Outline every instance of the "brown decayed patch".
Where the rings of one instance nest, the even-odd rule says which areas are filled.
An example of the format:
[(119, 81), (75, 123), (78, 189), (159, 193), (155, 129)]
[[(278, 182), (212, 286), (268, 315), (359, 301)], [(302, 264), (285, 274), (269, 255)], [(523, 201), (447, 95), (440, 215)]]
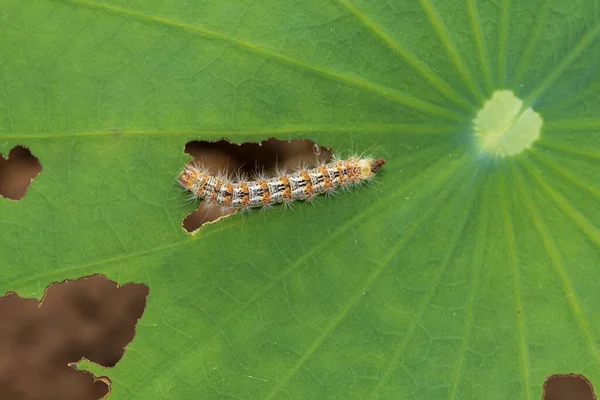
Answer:
[(543, 400), (596, 400), (596, 398), (592, 384), (584, 375), (574, 374), (559, 374), (553, 375), (547, 378), (544, 384), (543, 391)]
[(0, 297), (0, 376), (0, 400), (23, 400), (48, 399), (75, 400), (100, 399), (109, 394), (110, 380), (106, 377), (97, 378), (86, 372), (77, 370), (74, 365), (84, 358), (106, 367), (112, 367), (121, 359), (127, 345), (134, 337), (136, 323), (142, 315), (149, 290), (144, 284), (129, 283), (120, 287), (102, 276), (94, 276), (53, 284), (48, 287), (41, 302), (34, 299), (25, 299), (12, 292)]
[(42, 170), (42, 167), (37, 157), (33, 156), (29, 149), (23, 146), (15, 146), (10, 150), (7, 158), (0, 154), (0, 195), (6, 198), (14, 200), (21, 200), (30, 186), (32, 181), (37, 177)]

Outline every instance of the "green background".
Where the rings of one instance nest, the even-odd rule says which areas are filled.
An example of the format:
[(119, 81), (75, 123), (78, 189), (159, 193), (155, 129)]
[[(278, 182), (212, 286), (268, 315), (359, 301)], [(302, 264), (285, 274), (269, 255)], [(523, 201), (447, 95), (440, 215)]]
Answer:
[[(410, 0), (106, 0), (0, 0), (0, 152), (6, 155), (15, 144), (26, 145), (44, 166), (22, 201), (0, 200), (0, 290), (40, 297), (48, 283), (102, 272), (119, 283), (138, 281), (151, 287), (147, 307), (123, 359), (111, 370), (86, 366), (113, 381), (111, 399), (195, 398), (286, 399), (412, 399), (539, 399), (546, 376), (574, 371), (600, 383), (600, 283), (597, 272), (600, 259), (600, 8), (596, 0)], [(188, 159), (182, 148), (190, 139), (215, 140), (224, 137), (234, 142), (305, 138), (342, 153), (367, 150), (388, 160), (375, 186), (288, 210), (232, 216), (189, 236), (181, 228), (182, 217), (194, 209), (173, 180)], [(541, 140), (523, 154), (500, 160), (481, 157), (473, 146), (471, 120), (496, 89), (510, 89), (545, 120)]]

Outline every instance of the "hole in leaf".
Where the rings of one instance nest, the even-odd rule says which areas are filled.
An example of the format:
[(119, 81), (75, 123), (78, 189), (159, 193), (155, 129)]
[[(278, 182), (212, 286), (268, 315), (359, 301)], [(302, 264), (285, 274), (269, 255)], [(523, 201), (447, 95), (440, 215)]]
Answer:
[(582, 375), (576, 374), (559, 374), (548, 377), (544, 384), (543, 400), (596, 400), (596, 397), (594, 393), (593, 386), (589, 380)]
[[(250, 177), (258, 171), (263, 172), (267, 176), (272, 176), (277, 168), (288, 169), (294, 169), (303, 164), (313, 166), (320, 162), (327, 162), (331, 160), (333, 155), (330, 149), (318, 146), (315, 142), (308, 140), (301, 140), (283, 141), (272, 138), (258, 143), (248, 142), (238, 145), (222, 140), (216, 142), (200, 141), (191, 141), (186, 144), (184, 151), (195, 158), (190, 163), (196, 162), (215, 171), (219, 171), (233, 177), (240, 173)], [(201, 201), (198, 209), (183, 218), (183, 228), (188, 232), (195, 231), (205, 224), (236, 212), (234, 211), (225, 212), (219, 207), (209, 205), (206, 201)]]
[(46, 289), (42, 301), (22, 298), (13, 292), (0, 297), (0, 386), (0, 399), (98, 399), (105, 397), (110, 393), (110, 380), (105, 377), (96, 378), (88, 372), (76, 370), (75, 366), (83, 358), (106, 367), (113, 367), (123, 356), (126, 346), (134, 338), (136, 322), (141, 318), (149, 290), (144, 284), (128, 283), (120, 287), (103, 276), (95, 275), (75, 280), (52, 284)]
[(11, 149), (7, 158), (0, 154), (0, 195), (6, 198), (17, 200), (21, 200), (24, 196), (32, 181), (41, 172), (42, 168), (37, 157), (33, 156), (28, 148), (19, 145)]

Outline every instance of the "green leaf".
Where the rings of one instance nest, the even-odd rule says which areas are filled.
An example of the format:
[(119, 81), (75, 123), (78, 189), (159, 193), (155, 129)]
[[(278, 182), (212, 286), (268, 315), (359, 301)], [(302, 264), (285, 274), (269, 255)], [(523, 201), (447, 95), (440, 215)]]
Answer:
[[(0, 153), (22, 143), (40, 159), (43, 169), (21, 202), (0, 199), (2, 253), (0, 294), (13, 289), (22, 295), (40, 297), (46, 284), (99, 272), (120, 283), (139, 281), (151, 287), (147, 307), (123, 359), (112, 369), (86, 367), (113, 380), (111, 399), (200, 398), (289, 399), (359, 399), (424, 398), (539, 399), (546, 376), (573, 371), (600, 382), (600, 284), (596, 278), (600, 257), (600, 73), (600, 10), (594, 0), (455, 1), (279, 0), (250, 1), (218, 0), (3, 0), (0, 4)], [(174, 181), (188, 159), (181, 149), (189, 140), (259, 141), (274, 136), (281, 139), (307, 138), (340, 152), (367, 150), (387, 160), (376, 185), (287, 211), (280, 207), (272, 212), (231, 216), (190, 236), (181, 229), (181, 219), (193, 209)], [(493, 100), (501, 91), (508, 91), (502, 103)]]

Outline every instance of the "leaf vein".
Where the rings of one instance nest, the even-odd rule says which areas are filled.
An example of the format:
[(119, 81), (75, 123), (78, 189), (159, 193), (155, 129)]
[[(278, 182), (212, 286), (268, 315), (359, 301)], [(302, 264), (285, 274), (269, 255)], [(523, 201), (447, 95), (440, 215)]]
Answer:
[[(385, 371), (379, 380), (377, 385), (370, 391), (371, 395), (371, 399), (375, 398), (385, 382), (387, 378), (393, 371), (406, 350), (407, 345), (412, 337), (416, 327), (420, 324), (423, 315), (433, 299), (452, 258), (455, 254), (459, 244), (461, 237), (464, 233), (472, 212), (474, 203), (474, 195), (478, 192), (468, 185), (451, 185), (449, 181), (449, 187), (462, 187), (463, 192), (467, 192), (472, 195), (469, 200), (463, 201), (463, 197), (457, 196), (455, 207), (457, 211), (456, 215), (465, 214), (461, 218), (462, 224), (456, 229), (440, 265), (428, 291), (423, 298), (419, 306), (417, 314), (412, 318), (411, 323), (399, 346), (398, 345)], [(429, 209), (439, 209), (433, 206)], [(412, 234), (416, 233), (413, 230)]]
[(546, 22), (550, 7), (550, 0), (546, 0), (546, 1), (541, 12), (536, 12), (535, 24), (531, 33), (532, 34), (527, 35), (527, 43), (518, 63), (513, 82), (511, 87), (516, 88), (520, 86), (528, 66), (530, 65), (530, 60), (533, 53), (534, 46), (541, 34), (542, 29)]
[(586, 191), (600, 200), (600, 189), (599, 189), (588, 182), (567, 171), (564, 165), (560, 164), (560, 165), (550, 160), (550, 158), (541, 152), (533, 150), (532, 149), (529, 153), (537, 162), (543, 164), (548, 168), (558, 175), (562, 176), (565, 180), (573, 185), (582, 189)]
[(7, 132), (0, 132), (0, 140), (49, 139), (87, 137), (120, 136), (148, 136), (165, 135), (218, 136), (265, 135), (290, 134), (331, 133), (341, 133), (348, 132), (361, 134), (378, 133), (386, 133), (390, 132), (408, 134), (447, 134), (456, 133), (460, 128), (452, 125), (420, 124), (407, 124), (387, 125), (374, 124), (359, 126), (317, 126), (313, 127), (301, 126), (292, 126), (279, 128), (236, 130), (220, 130), (216, 129), (198, 130), (125, 130), (99, 131), (72, 132), (54, 133), (29, 133), (11, 134)]
[[(468, 298), (467, 313), (467, 318), (464, 329), (464, 334), (459, 356), (457, 362), (449, 400), (454, 400), (457, 396), (459, 386), (463, 373), (463, 366), (468, 350), (469, 343), (474, 320), (474, 304), (478, 293), (479, 281), (484, 254), (486, 234), (487, 234), (489, 213), (480, 205), (479, 218), (474, 220), (478, 221), (477, 228), (476, 240), (471, 268), (471, 286)], [(489, 191), (486, 191), (487, 196), (489, 199)], [(480, 203), (488, 204), (485, 200)], [(488, 181), (491, 175), (488, 175)]]
[(570, 220), (576, 226), (600, 248), (600, 233), (591, 221), (571, 204), (566, 198), (555, 190), (551, 188), (549, 184), (543, 179), (538, 170), (530, 160), (523, 158), (521, 162), (527, 172), (533, 177), (535, 182), (549, 195), (549, 197), (556, 205)]
[(430, 24), (445, 48), (462, 80), (469, 89), (479, 104), (483, 102), (483, 96), (468, 72), (466, 66), (458, 52), (454, 44), (450, 38), (450, 34), (438, 15), (436, 10), (429, 0), (418, 0), (427, 15)]
[(428, 66), (423, 63), (411, 52), (393, 40), (385, 33), (381, 27), (371, 20), (348, 0), (337, 0), (351, 12), (362, 24), (368, 28), (371, 33), (398, 56), (402, 60), (406, 62), (435, 88), (448, 99), (454, 102), (470, 112), (475, 106), (463, 97), (440, 76), (434, 73)]
[[(580, 305), (571, 283), (568, 277), (558, 248), (552, 234), (546, 225), (534, 204), (530, 194), (526, 193), (525, 184), (519, 173), (515, 173), (519, 181), (519, 194), (532, 219), (532, 222), (546, 250), (551, 262), (553, 269), (563, 285), (563, 290), (571, 311), (575, 319), (583, 337), (589, 349), (595, 360), (597, 365), (600, 365), (600, 355), (589, 327), (585, 319)], [(520, 169), (529, 169), (532, 167), (524, 164)]]
[(465, 118), (456, 112), (423, 100), (406, 93), (366, 80), (350, 75), (344, 74), (309, 63), (267, 48), (251, 42), (228, 36), (220, 32), (170, 19), (146, 14), (110, 5), (97, 3), (87, 0), (50, 0), (66, 2), (118, 15), (127, 16), (148, 22), (183, 30), (214, 40), (222, 41), (233, 45), (242, 50), (261, 56), (277, 60), (300, 70), (309, 71), (326, 79), (373, 93), (381, 97), (386, 98), (404, 106), (431, 116), (445, 117), (451, 120), (459, 121)]
[(478, 19), (477, 7), (474, 0), (468, 0), (467, 7), (468, 13), (477, 47), (479, 59), (487, 90), (491, 93), (494, 89), (494, 85), (491, 76), (490, 65), (488, 62), (487, 48), (483, 34), (480, 28), (481, 25)]
[[(526, 400), (532, 399), (529, 358), (528, 348), (526, 344), (524, 316), (524, 312), (522, 303), (521, 286), (522, 286), (515, 234), (509, 204), (506, 194), (509, 192), (503, 175), (499, 181), (497, 197), (501, 200), (501, 211), (504, 228), (504, 236), (508, 251), (508, 261), (512, 268), (514, 280), (515, 303), (517, 324), (517, 328), (519, 348), (519, 363), (522, 373), (525, 396)], [(512, 171), (511, 181), (515, 182), (513, 169)]]
[(598, 21), (586, 32), (582, 36), (580, 40), (573, 46), (571, 48), (568, 54), (556, 65), (554, 69), (550, 71), (537, 87), (533, 89), (524, 102), (523, 109), (530, 107), (552, 84), (574, 60), (578, 57), (600, 32), (600, 21)]

